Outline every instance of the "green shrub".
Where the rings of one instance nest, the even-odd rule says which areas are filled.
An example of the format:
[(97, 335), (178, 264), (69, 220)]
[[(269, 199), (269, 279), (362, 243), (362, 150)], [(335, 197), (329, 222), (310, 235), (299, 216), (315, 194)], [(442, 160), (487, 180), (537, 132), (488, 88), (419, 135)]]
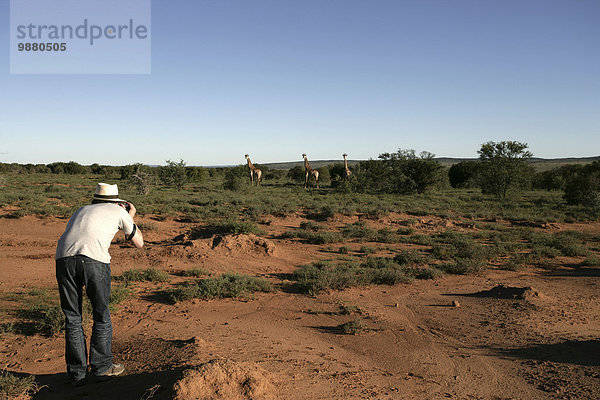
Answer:
[(363, 221), (358, 221), (351, 224), (347, 224), (346, 226), (342, 228), (341, 232), (344, 237), (351, 238), (357, 238), (362, 239), (366, 241), (371, 241), (375, 236), (375, 231), (367, 226), (367, 224)]
[(371, 254), (375, 252), (375, 250), (371, 247), (362, 245), (358, 252), (360, 252), (364, 254)]
[(47, 336), (53, 336), (63, 331), (65, 322), (64, 314), (60, 306), (52, 305), (42, 302), (31, 305), (24, 315), (34, 322), (35, 331), (43, 334)]
[(335, 216), (335, 212), (333, 208), (330, 206), (324, 206), (319, 209), (320, 210), (315, 211), (311, 211), (306, 214), (306, 218), (319, 221), (326, 221), (331, 219)]
[(30, 375), (23, 377), (19, 377), (7, 371), (4, 370), (0, 372), (0, 399), (28, 399), (39, 390), (35, 382), (35, 375)]
[(202, 268), (197, 267), (193, 267), (192, 269), (186, 270), (183, 271), (183, 275), (187, 277), (198, 277), (210, 275), (212, 274), (208, 271)]
[(387, 228), (383, 228), (378, 230), (376, 234), (375, 233), (374, 241), (382, 243), (397, 243), (401, 240), (400, 239), (396, 232), (394, 232)]
[(363, 332), (367, 330), (366, 326), (361, 318), (357, 318), (337, 326), (336, 329), (339, 333), (344, 334), (356, 335)]
[(171, 279), (167, 272), (153, 268), (143, 269), (131, 269), (126, 271), (119, 277), (115, 277), (116, 280), (121, 280), (127, 282), (141, 282), (145, 281), (152, 282), (167, 282)]
[(480, 272), (487, 268), (487, 264), (485, 260), (481, 259), (470, 259), (457, 259), (451, 263), (444, 264), (441, 266), (444, 271), (451, 274), (472, 274)]
[(183, 189), (187, 181), (186, 162), (182, 159), (178, 162), (176, 162), (169, 160), (166, 161), (166, 166), (159, 167), (159, 176), (162, 182), (166, 185), (170, 185), (175, 187), (179, 191)]
[(113, 307), (122, 302), (131, 296), (132, 290), (124, 285), (116, 285), (112, 287), (111, 286), (111, 290), (109, 298), (109, 306)]
[(363, 314), (363, 312), (358, 306), (352, 305), (340, 304), (338, 313), (341, 315), (345, 315), (358, 314)]
[(406, 194), (422, 193), (436, 185), (441, 178), (440, 172), (443, 168), (438, 162), (433, 159), (433, 154), (423, 151), (418, 157), (413, 150), (399, 150), (394, 153), (381, 153), (378, 160), (361, 161), (355, 167), (351, 181), (353, 191), (364, 192)]
[(246, 166), (242, 165), (226, 169), (225, 176), (223, 186), (224, 189), (232, 191), (240, 191), (244, 188), (249, 186), (249, 179), (248, 181), (249, 174)]
[(380, 257), (370, 257), (360, 264), (350, 261), (346, 261), (336, 264), (330, 262), (320, 261), (299, 267), (293, 274), (293, 278), (298, 284), (299, 292), (315, 295), (324, 290), (340, 290), (351, 287), (372, 284), (383, 284), (392, 285), (400, 283), (408, 283), (412, 282), (413, 278), (408, 270), (395, 263), (391, 259)]
[(414, 274), (416, 279), (437, 279), (441, 277), (445, 274), (444, 271), (441, 270), (436, 267), (431, 266), (429, 267), (415, 269)]
[(600, 210), (600, 161), (594, 161), (593, 163), (585, 166), (579, 170), (577, 174), (566, 183), (565, 188), (564, 198), (568, 204), (577, 205), (581, 205), (589, 208), (596, 212)]
[(580, 265), (582, 266), (591, 267), (595, 267), (600, 266), (600, 257), (599, 257), (596, 255), (590, 255), (583, 261), (582, 261)]
[(537, 263), (541, 260), (536, 254), (530, 253), (516, 253), (511, 256), (501, 267), (501, 269), (515, 271), (523, 269), (525, 266)]
[(4, 337), (3, 336), (12, 334), (16, 333), (15, 323), (9, 322), (7, 323), (0, 324), (0, 338)]
[(136, 224), (141, 231), (144, 232), (154, 232), (158, 230), (158, 228), (157, 224), (150, 222), (136, 222)]
[(321, 231), (325, 229), (325, 226), (311, 221), (302, 221), (299, 227), (302, 230), (317, 232)]
[(414, 232), (414, 228), (410, 227), (406, 227), (408, 228), (400, 228), (395, 232), (400, 235), (412, 235)]
[(451, 166), (448, 171), (448, 175), (450, 184), (453, 188), (466, 188), (475, 187), (477, 182), (477, 172), (480, 167), (480, 163), (477, 161), (462, 161)]
[(204, 299), (227, 298), (244, 298), (253, 293), (258, 292), (269, 292), (274, 291), (271, 283), (263, 278), (237, 274), (224, 274), (218, 277), (202, 279), (194, 283), (190, 283), (183, 285), (171, 292), (171, 297), (174, 302), (188, 300), (194, 298)]
[(300, 230), (291, 231), (287, 231), (282, 234), (280, 238), (298, 238), (303, 239), (306, 243), (319, 245), (323, 244), (334, 243), (342, 241), (342, 237), (337, 232), (327, 231), (314, 232), (314, 231), (300, 229)]
[(540, 245), (542, 246), (537, 246), (532, 248), (531, 253), (531, 255), (537, 258), (542, 259), (550, 259), (555, 258), (561, 255), (562, 254), (560, 250), (556, 248), (548, 246), (546, 246)]
[(521, 143), (516, 141), (509, 141), (493, 142), (491, 141), (483, 144), (478, 152), (480, 156), (477, 175), (479, 179), (479, 183), (483, 193), (495, 195), (503, 199), (506, 198), (509, 191), (517, 192), (527, 186), (530, 182), (533, 173), (533, 169), (527, 161), (532, 157), (532, 153), (526, 150), (529, 146), (525, 143)]
[(416, 265), (423, 264), (427, 262), (427, 257), (420, 252), (416, 250), (409, 249), (407, 250), (403, 250), (399, 253), (395, 255), (394, 260), (397, 263), (401, 265)]
[(589, 250), (582, 244), (580, 239), (578, 239), (578, 232), (568, 231), (563, 232), (559, 232), (553, 235), (550, 244), (553, 247), (559, 250), (564, 256), (573, 257), (580, 256), (584, 256), (588, 254)]
[(265, 233), (262, 229), (252, 222), (227, 219), (228, 220), (211, 223), (206, 225), (193, 227), (189, 230), (188, 235), (191, 239), (206, 238), (210, 237), (215, 234), (219, 235), (242, 234), (247, 234), (264, 235)]
[(346, 246), (341, 246), (338, 251), (339, 251), (340, 254), (348, 254), (350, 250), (350, 248)]

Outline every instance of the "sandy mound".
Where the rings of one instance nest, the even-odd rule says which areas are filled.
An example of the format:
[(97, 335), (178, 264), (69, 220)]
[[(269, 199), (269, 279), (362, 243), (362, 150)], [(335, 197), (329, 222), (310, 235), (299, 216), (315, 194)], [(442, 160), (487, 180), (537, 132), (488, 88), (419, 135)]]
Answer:
[(246, 253), (255, 251), (262, 252), (269, 255), (274, 255), (276, 250), (274, 243), (269, 240), (259, 237), (253, 234), (236, 234), (238, 235), (219, 236), (215, 236), (212, 243), (212, 249), (218, 249), (222, 248), (231, 251)]
[(185, 371), (182, 379), (177, 382), (174, 387), (176, 400), (225, 399), (231, 400), (246, 399), (261, 400), (276, 399), (275, 388), (267, 377), (267, 373), (255, 364), (247, 363), (237, 363), (230, 360), (212, 360), (195, 369)]
[(489, 297), (505, 299), (510, 299), (531, 300), (540, 298), (541, 296), (540, 292), (535, 289), (531, 287), (514, 287), (502, 285), (498, 285), (491, 289), (486, 291), (482, 291), (475, 293), (479, 297)]

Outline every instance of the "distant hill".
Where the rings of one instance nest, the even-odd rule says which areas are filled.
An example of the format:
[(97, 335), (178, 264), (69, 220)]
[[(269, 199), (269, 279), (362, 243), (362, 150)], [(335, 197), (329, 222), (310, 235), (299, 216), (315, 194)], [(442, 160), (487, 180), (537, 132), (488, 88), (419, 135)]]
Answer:
[[(600, 155), (594, 157), (570, 158), (565, 158), (547, 159), (534, 157), (530, 161), (538, 171), (543, 171), (569, 164), (587, 164), (600, 159)], [(272, 169), (287, 170), (296, 166), (304, 166), (304, 161), (295, 161), (293, 162), (264, 163), (260, 164)], [(449, 167), (457, 163), (464, 161), (476, 161), (478, 158), (459, 158), (439, 157), (434, 159), (444, 166)], [(343, 159), (338, 160), (309, 160), (310, 165), (315, 168), (338, 163), (343, 163)], [(348, 160), (348, 164), (351, 165), (357, 164), (360, 160)]]

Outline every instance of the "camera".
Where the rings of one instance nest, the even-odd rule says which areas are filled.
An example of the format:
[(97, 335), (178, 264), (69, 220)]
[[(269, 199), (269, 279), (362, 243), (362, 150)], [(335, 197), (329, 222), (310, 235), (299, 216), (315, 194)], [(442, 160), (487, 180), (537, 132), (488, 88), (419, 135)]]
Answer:
[(131, 208), (130, 204), (126, 202), (122, 203), (121, 203), (127, 212), (129, 212)]

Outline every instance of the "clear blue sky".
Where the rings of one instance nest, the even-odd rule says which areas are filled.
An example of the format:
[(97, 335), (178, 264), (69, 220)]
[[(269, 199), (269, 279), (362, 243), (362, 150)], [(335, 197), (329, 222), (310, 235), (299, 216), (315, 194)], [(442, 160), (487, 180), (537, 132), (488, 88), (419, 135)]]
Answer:
[(599, 156), (600, 152), (600, 0), (360, 0), (185, 0), (152, 2), (152, 73), (148, 75), (9, 75), (9, 0), (0, 0), (0, 121), (0, 162), (41, 163), (72, 160), (84, 164), (164, 163), (166, 159), (187, 161), (188, 165), (243, 164), (245, 152), (257, 163), (297, 160), (306, 152), (310, 159), (339, 159), (345, 151), (351, 159), (365, 159), (400, 148), (430, 151), (438, 156), (477, 157), (477, 150), (484, 141), (515, 140), (526, 142), (536, 157)]

